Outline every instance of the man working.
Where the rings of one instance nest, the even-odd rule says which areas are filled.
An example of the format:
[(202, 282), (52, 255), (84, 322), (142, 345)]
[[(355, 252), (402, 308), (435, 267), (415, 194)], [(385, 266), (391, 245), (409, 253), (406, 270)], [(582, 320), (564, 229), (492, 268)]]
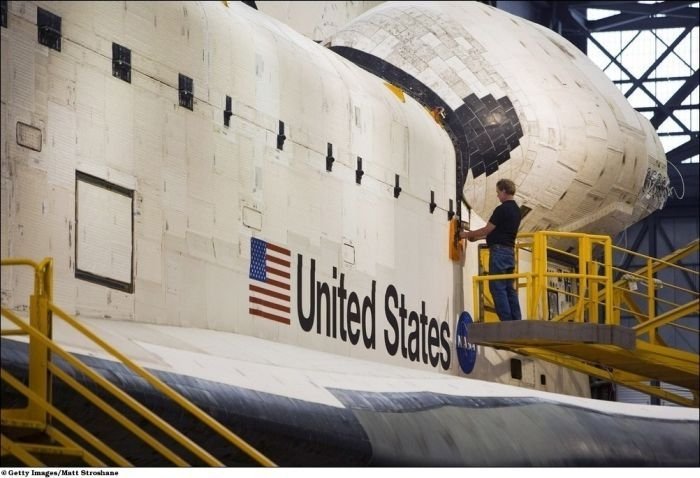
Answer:
[[(489, 275), (514, 273), (515, 265), (514, 246), (521, 219), (520, 209), (513, 198), (516, 191), (514, 182), (508, 179), (500, 179), (496, 185), (498, 198), (501, 203), (495, 210), (485, 226), (475, 231), (460, 231), (460, 238), (467, 239), (471, 242), (485, 238), (489, 249)], [(513, 286), (512, 278), (505, 280), (489, 280), (489, 286), (494, 302), (497, 315), (501, 321), (521, 320), (521, 313), (517, 293)]]

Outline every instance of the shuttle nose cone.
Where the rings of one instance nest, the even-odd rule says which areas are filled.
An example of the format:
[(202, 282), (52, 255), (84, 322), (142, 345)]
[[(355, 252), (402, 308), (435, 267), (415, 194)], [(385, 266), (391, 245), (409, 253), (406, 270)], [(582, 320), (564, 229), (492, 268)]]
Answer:
[(543, 27), (477, 2), (387, 2), (359, 16), (329, 40), (330, 49), (399, 87), (429, 109), (443, 108), (443, 126), (455, 146), (457, 187), (477, 214), (487, 217), (498, 203), (493, 192), (497, 179), (511, 178), (518, 188), (517, 201), (532, 210), (523, 221), (521, 230), (554, 229), (614, 234), (662, 206), (667, 196), (666, 158), (650, 123), (632, 108), (615, 86), (587, 57), (565, 39)]

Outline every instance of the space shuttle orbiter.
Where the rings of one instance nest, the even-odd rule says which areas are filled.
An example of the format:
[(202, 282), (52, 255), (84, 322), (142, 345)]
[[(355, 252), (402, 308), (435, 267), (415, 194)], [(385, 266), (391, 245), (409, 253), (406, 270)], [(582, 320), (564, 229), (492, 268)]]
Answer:
[[(525, 364), (528, 380), (517, 382), (506, 371), (511, 354), (483, 347), (469, 378), (459, 368), (454, 354), (458, 314), (472, 308), (469, 277), (477, 273), (475, 250), (462, 266), (451, 261), (443, 249), (451, 216), (466, 216), (465, 199), (475, 225), (495, 207), (494, 182), (505, 176), (516, 182), (526, 230), (555, 228), (613, 234), (664, 204), (667, 179), (663, 152), (653, 130), (604, 76), (566, 41), (542, 28), (479, 3), (389, 2), (364, 13), (321, 45), (239, 2), (8, 2), (7, 27), (2, 29), (2, 257), (54, 257), (53, 302), (226, 424), (282, 465), (430, 464), (435, 465), (697, 465), (698, 411), (592, 402), (586, 376), (537, 361)], [(130, 392), (146, 395), (165, 417), (193, 427), (110, 358), (56, 321), (53, 339), (119, 381)], [(25, 312), (33, 277), (12, 267), (2, 267), (2, 307)], [(21, 376), (27, 368), (22, 338), (2, 338), (2, 366)], [(100, 432), (111, 427), (55, 382), (54, 397), (61, 406), (77, 411)], [(154, 463), (139, 442), (121, 441), (136, 464)], [(213, 440), (208, 445), (230, 456), (230, 464), (246, 462)], [(3, 404), (17, 398), (3, 387)]]

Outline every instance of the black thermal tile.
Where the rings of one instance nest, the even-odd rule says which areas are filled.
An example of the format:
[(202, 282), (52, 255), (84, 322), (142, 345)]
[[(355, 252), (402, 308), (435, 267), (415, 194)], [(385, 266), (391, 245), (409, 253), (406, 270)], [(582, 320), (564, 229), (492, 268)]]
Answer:
[(497, 162), (499, 165), (504, 163), (509, 157), (510, 150), (509, 149), (505, 149), (505, 150), (498, 151), (496, 154), (496, 158)]
[(505, 149), (507, 149), (507, 144), (505, 140), (505, 137), (499, 132), (498, 136), (492, 137), (491, 138), (492, 142), (496, 151), (501, 151)]
[(474, 118), (474, 114), (469, 108), (464, 106), (460, 106), (456, 111), (455, 109), (455, 115), (459, 122), (465, 125), (470, 119)]
[(495, 111), (499, 106), (498, 102), (497, 102), (493, 96), (489, 94), (490, 95), (487, 95), (482, 99), (484, 104), (487, 109), (491, 112)]
[(471, 129), (477, 134), (481, 134), (485, 132), (485, 129), (481, 121), (478, 117), (475, 117), (470, 120), (468, 124)]
[(518, 143), (519, 145), (519, 137), (520, 139), (523, 135), (523, 131), (521, 126), (519, 122), (517, 123), (515, 123), (515, 131), (518, 139), (515, 145), (511, 145), (513, 150)]
[(473, 111), (484, 108), (483, 107), (483, 101), (481, 101), (475, 94), (471, 94), (465, 98), (464, 99), (464, 103)]
[(496, 161), (486, 164), (485, 171), (486, 169), (486, 175), (488, 176), (492, 174), (498, 170), (498, 164)]
[(518, 124), (519, 122), (516, 111), (512, 108), (508, 110), (505, 113), (507, 117), (512, 124)]
[(500, 98), (497, 100), (500, 105), (504, 108), (504, 110), (512, 109), (513, 107), (512, 103), (508, 97), (504, 96), (505, 97)]
[(475, 142), (479, 150), (483, 152), (484, 151), (492, 147), (493, 146), (488, 134), (485, 133), (480, 135), (476, 138)]

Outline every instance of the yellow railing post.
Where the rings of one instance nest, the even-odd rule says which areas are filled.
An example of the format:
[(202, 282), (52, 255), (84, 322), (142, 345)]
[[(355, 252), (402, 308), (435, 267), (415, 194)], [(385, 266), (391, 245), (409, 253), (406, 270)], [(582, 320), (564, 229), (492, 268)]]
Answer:
[[(646, 275), (648, 299), (647, 302), (648, 306), (647, 315), (652, 322), (656, 317), (656, 287), (654, 281), (654, 272), (651, 256), (647, 260), (647, 268)], [(652, 344), (659, 344), (658, 338), (657, 329), (655, 328), (649, 331), (649, 342)]]
[(599, 267), (593, 260), (593, 243), (591, 242), (590, 260), (588, 262), (588, 269), (587, 271), (589, 284), (590, 298), (588, 309), (588, 321), (592, 323), (599, 323), (599, 308), (600, 304), (599, 293), (599, 286), (600, 280), (598, 279), (599, 273)]
[(624, 292), (619, 289), (614, 289), (611, 284), (611, 289), (613, 289), (613, 303), (612, 317), (610, 324), (613, 325), (620, 325), (621, 310), (622, 304), (622, 296)]
[(590, 252), (590, 239), (586, 236), (580, 236), (578, 241), (579, 249), (578, 274), (579, 276), (579, 299), (576, 308), (575, 322), (584, 322), (586, 303), (586, 298), (588, 294), (588, 264), (590, 260), (589, 256)]
[(528, 297), (526, 306), (527, 308), (527, 319), (534, 320), (536, 319), (536, 312), (537, 306), (536, 302), (537, 298), (535, 294), (537, 286), (537, 281), (536, 277), (538, 256), (538, 238), (537, 233), (533, 233), (531, 247), (531, 264), (530, 273), (529, 290), (526, 292)]
[[(37, 395), (43, 400), (47, 399), (45, 375), (42, 372), (41, 364), (46, 364), (45, 347), (39, 342), (34, 340), (30, 337), (28, 346), (29, 360), (28, 380), (30, 389), (34, 390)], [(46, 413), (34, 402), (28, 401), (26, 409), (26, 419), (46, 424)], [(30, 325), (35, 327), (40, 323), (39, 314), (39, 296), (35, 294), (30, 296), (29, 305), (29, 317)]]
[(473, 308), (474, 316), (473, 318), (474, 322), (481, 322), (482, 320), (480, 309), (481, 309), (480, 304), (480, 300), (481, 298), (479, 293), (480, 287), (480, 283), (477, 276), (473, 276), (472, 281)]
[(540, 298), (539, 305), (540, 303), (539, 318), (541, 320), (548, 316), (549, 311), (548, 306), (548, 279), (547, 275), (548, 255), (548, 235), (545, 233), (541, 233), (542, 238), (540, 248), (541, 259), (539, 263), (539, 269), (538, 273), (539, 277), (539, 290)]
[[(29, 314), (31, 326), (36, 328), (46, 336), (51, 337), (51, 320), (49, 308), (52, 284), (50, 275), (52, 272), (51, 259), (46, 259), (34, 267), (34, 294), (30, 297)], [(44, 401), (51, 403), (50, 378), (48, 371), (49, 351), (45, 344), (30, 337), (29, 344), (29, 387)], [(49, 417), (45, 409), (39, 406), (36, 402), (30, 401), (27, 407), (27, 419), (39, 422), (43, 425), (47, 425)]]
[(605, 323), (609, 325), (619, 325), (619, 309), (614, 309), (613, 282), (613, 270), (612, 241), (610, 237), (607, 237), (604, 241), (604, 260), (605, 282)]
[[(530, 319), (534, 320), (535, 318), (534, 312), (536, 308), (533, 292), (535, 287), (535, 281), (534, 276), (532, 270), (528, 277), (528, 286), (526, 292), (526, 317), (529, 321)], [(533, 251), (534, 249), (534, 242), (533, 244)], [(533, 261), (534, 259), (534, 253), (533, 255)]]

